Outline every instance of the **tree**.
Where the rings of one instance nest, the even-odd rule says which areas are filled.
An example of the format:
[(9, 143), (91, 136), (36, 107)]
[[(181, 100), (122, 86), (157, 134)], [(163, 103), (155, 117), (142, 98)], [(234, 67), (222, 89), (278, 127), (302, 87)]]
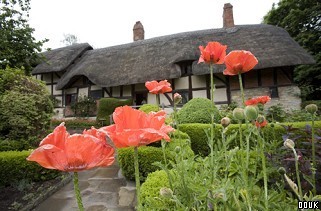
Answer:
[(43, 44), (49, 40), (46, 39), (41, 41), (37, 41), (33, 36), (34, 29), (29, 26), (27, 19), (29, 15), (30, 5), (30, 0), (2, 0), (0, 3), (0, 68), (5, 70), (6, 66), (20, 68), (24, 68), (26, 73), (30, 73), (33, 66), (39, 62), (40, 57), (39, 53)]
[(269, 24), (279, 26), (283, 28), (302, 46), (315, 57), (316, 63), (315, 65), (310, 65), (300, 66), (295, 69), (295, 80), (299, 85), (303, 95), (303, 99), (308, 100), (317, 99), (321, 99), (321, 91), (320, 87), (321, 81), (321, 2), (318, 0), (281, 0), (276, 7), (273, 3), (272, 9), (264, 16), (263, 22)]
[(78, 39), (77, 36), (76, 36), (72, 34), (64, 34), (64, 36), (63, 34), (64, 38), (61, 42), (66, 46), (72, 45), (78, 43)]

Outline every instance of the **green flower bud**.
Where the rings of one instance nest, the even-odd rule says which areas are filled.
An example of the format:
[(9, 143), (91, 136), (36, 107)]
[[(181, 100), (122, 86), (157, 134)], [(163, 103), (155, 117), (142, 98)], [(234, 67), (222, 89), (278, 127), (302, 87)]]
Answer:
[(221, 119), (221, 124), (224, 128), (228, 126), (229, 125), (231, 121), (230, 119), (231, 118), (225, 117)]
[(181, 147), (180, 146), (176, 146), (175, 148), (175, 152), (178, 153), (180, 153), (181, 149)]
[(318, 110), (318, 108), (316, 104), (310, 104), (306, 106), (305, 109), (308, 113), (313, 114)]
[(245, 119), (244, 110), (245, 109), (239, 108), (235, 108), (233, 111), (233, 117), (238, 120), (244, 120)]
[(265, 121), (265, 117), (261, 115), (259, 115), (256, 120), (257, 122), (261, 124), (262, 123)]
[(164, 187), (163, 186), (160, 190), (160, 195), (166, 198), (172, 198), (173, 194), (173, 192), (170, 188)]
[(247, 119), (251, 121), (256, 119), (258, 116), (258, 111), (256, 107), (257, 106), (246, 106), (244, 110), (245, 115)]
[(294, 140), (288, 139), (286, 139), (284, 143), (284, 146), (289, 149), (294, 149), (295, 145), (296, 144), (292, 141)]

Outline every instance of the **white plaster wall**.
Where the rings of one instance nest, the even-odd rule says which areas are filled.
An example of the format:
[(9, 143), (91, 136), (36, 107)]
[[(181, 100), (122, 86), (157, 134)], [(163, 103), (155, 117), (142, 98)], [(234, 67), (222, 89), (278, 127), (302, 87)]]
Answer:
[(130, 97), (131, 97), (131, 85), (125, 85), (127, 86), (123, 86), (123, 96)]
[(101, 90), (102, 88), (96, 85), (92, 85), (91, 88), (92, 91), (97, 90)]
[(52, 94), (51, 91), (51, 85), (46, 85), (46, 87), (48, 91), (50, 94), (51, 95)]
[(55, 75), (57, 74), (53, 74), (53, 82), (58, 82), (59, 80), (59, 78)]
[(62, 90), (56, 90), (56, 84), (54, 84), (53, 87), (53, 95), (57, 95), (62, 94)]
[(186, 76), (187, 77), (183, 77), (181, 78), (175, 79), (175, 89), (188, 89), (188, 77)]
[(84, 87), (86, 88), (79, 88), (79, 91), (78, 96), (88, 96), (88, 87)]
[(67, 88), (69, 89), (65, 89), (65, 94), (73, 94), (77, 93), (77, 89), (75, 88)]
[(205, 75), (197, 76), (198, 75), (194, 75), (190, 78), (192, 78), (192, 87), (195, 88), (202, 88), (206, 87), (206, 80)]
[(225, 101), (227, 101), (227, 95), (226, 88), (222, 88), (218, 89), (215, 89), (214, 94), (214, 102)]
[(45, 81), (47, 83), (51, 83), (51, 73), (47, 73), (49, 74), (43, 74), (43, 81)]
[(200, 90), (196, 91), (193, 91), (193, 98), (207, 98), (207, 94), (206, 90)]
[(120, 87), (118, 86), (116, 87), (112, 87), (112, 93), (113, 97), (120, 97)]
[(64, 108), (55, 108), (54, 110), (54, 114), (53, 118), (56, 119), (60, 119), (64, 118), (63, 114), (64, 112)]

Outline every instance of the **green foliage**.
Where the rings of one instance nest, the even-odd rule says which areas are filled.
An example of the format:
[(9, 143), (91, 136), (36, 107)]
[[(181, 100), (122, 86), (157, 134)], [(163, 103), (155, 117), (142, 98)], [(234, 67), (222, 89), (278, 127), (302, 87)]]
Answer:
[[(163, 154), (162, 149), (158, 147), (147, 146), (143, 146), (138, 148), (139, 165), (140, 177), (141, 181), (145, 181), (148, 174), (155, 171), (161, 169), (152, 163), (159, 162), (163, 162)], [(121, 168), (123, 174), (127, 179), (131, 180), (135, 180), (134, 167), (134, 148), (119, 148), (118, 151), (118, 161)], [(189, 141), (185, 139), (172, 139), (170, 142), (166, 143), (166, 160), (174, 160), (175, 154), (174, 149), (178, 146), (185, 150), (188, 156), (194, 156), (194, 154), (190, 147)]]
[[(183, 132), (187, 133), (191, 140), (191, 147), (195, 154), (201, 155), (205, 156), (209, 154), (208, 139), (209, 133), (210, 135), (210, 125), (208, 124), (192, 123), (190, 124), (183, 124), (179, 125), (179, 129)], [(221, 139), (221, 134), (222, 126), (217, 124), (214, 129), (214, 142), (216, 142)]]
[(146, 104), (142, 105), (139, 109), (139, 110), (144, 112), (146, 113), (153, 112), (151, 111), (156, 112), (160, 111), (160, 109), (157, 105), (151, 104)]
[(93, 98), (85, 96), (80, 96), (78, 97), (76, 102), (74, 102), (71, 104), (71, 108), (74, 113), (75, 116), (78, 117), (86, 117), (93, 116), (96, 110), (96, 102)]
[(271, 106), (267, 109), (267, 113), (266, 118), (269, 122), (284, 122), (287, 116), (287, 115), (282, 104), (279, 103), (279, 104)]
[(187, 103), (178, 111), (177, 116), (178, 123), (182, 124), (187, 123), (211, 123), (211, 115), (214, 114), (214, 120), (215, 122), (219, 122), (221, 118), (221, 117), (218, 110), (214, 104), (208, 99), (202, 98), (194, 98)]
[(89, 129), (93, 126), (96, 127), (100, 127), (101, 125), (102, 124), (94, 120), (85, 119), (81, 119), (77, 118), (78, 119), (51, 119), (51, 121), (50, 123), (52, 128), (54, 128), (61, 124), (62, 122), (66, 122), (65, 123), (66, 128), (71, 129)]
[(287, 30), (292, 37), (302, 46), (313, 55), (316, 61), (316, 65), (302, 66), (295, 69), (295, 79), (299, 84), (303, 95), (302, 97), (308, 100), (321, 99), (321, 90), (319, 85), (321, 82), (321, 75), (320, 71), (321, 67), (321, 41), (320, 18), (321, 4), (314, 0), (281, 0), (276, 7), (274, 4), (272, 8), (264, 17), (264, 23), (279, 26)]
[(34, 162), (30, 162), (25, 159), (30, 155), (31, 151), (23, 151), (19, 152), (15, 151), (9, 151), (7, 152), (0, 152), (0, 186), (4, 186), (11, 185), (20, 181), (21, 180), (40, 181), (44, 181), (52, 179), (56, 177), (61, 174), (59, 171), (46, 169)]
[(142, 203), (143, 208), (147, 210), (152, 210), (156, 208), (157, 207), (160, 211), (162, 207), (163, 208), (169, 210), (174, 205), (170, 206), (173, 203), (168, 199), (164, 201), (158, 199), (162, 198), (160, 195), (160, 189), (164, 187), (169, 187), (169, 183), (168, 180), (167, 175), (164, 170), (159, 170), (149, 174), (146, 181), (142, 184), (140, 192), (140, 200)]
[(30, 0), (25, 0), (13, 1), (5, 0), (0, 2), (0, 26), (1, 30), (0, 37), (0, 69), (5, 69), (7, 66), (20, 68), (24, 67), (26, 73), (30, 73), (33, 66), (38, 62), (40, 58), (39, 54), (41, 51), (42, 44), (49, 40), (36, 41), (33, 35), (34, 29), (30, 27), (27, 20), (30, 7)]
[[(209, 154), (209, 148), (207, 142), (210, 129), (210, 124), (181, 124), (179, 127), (181, 131), (182, 131), (188, 134), (191, 140), (191, 147), (195, 154), (201, 155), (205, 156)], [(266, 142), (270, 144), (275, 141), (279, 147), (282, 146), (283, 142), (282, 136), (286, 134), (286, 129), (281, 125), (292, 125), (292, 127), (304, 129), (307, 124), (312, 124), (309, 122), (289, 122), (291, 123), (273, 124), (268, 124), (266, 127), (262, 128), (262, 131)], [(237, 134), (235, 138), (230, 142), (230, 146), (238, 146), (239, 136), (239, 124), (230, 124), (227, 128), (225, 133), (227, 137), (234, 135), (232, 134)], [(218, 143), (221, 142), (221, 137), (222, 125), (215, 125), (214, 130), (214, 143)], [(321, 128), (321, 121), (315, 121), (315, 128)], [(254, 140), (250, 142), (252, 147), (255, 147), (256, 141)], [(246, 124), (242, 124), (242, 130), (244, 131), (246, 127)], [(243, 132), (243, 140), (244, 142), (246, 137)]]
[(110, 123), (110, 117), (109, 117), (114, 111), (117, 107), (127, 105), (132, 105), (132, 99), (125, 99), (107, 98), (101, 98), (99, 101), (98, 111), (96, 119), (99, 123), (101, 120), (101, 119), (105, 119), (106, 122), (105, 125), (109, 125)]

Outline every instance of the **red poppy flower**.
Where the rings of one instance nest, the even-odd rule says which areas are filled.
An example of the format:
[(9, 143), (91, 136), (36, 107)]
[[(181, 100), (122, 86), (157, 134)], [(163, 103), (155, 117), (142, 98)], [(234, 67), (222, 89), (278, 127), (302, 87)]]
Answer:
[(268, 96), (262, 96), (254, 98), (253, 98), (246, 101), (245, 102), (246, 105), (256, 105), (260, 103), (264, 105), (265, 104), (271, 100), (272, 99)]
[(268, 123), (267, 120), (264, 120), (264, 121), (260, 123), (259, 121), (255, 121), (255, 123), (256, 127), (261, 128), (265, 127)]
[(224, 57), (226, 56), (226, 52), (227, 46), (225, 45), (223, 45), (218, 42), (209, 42), (205, 48), (203, 46), (199, 46), (200, 52), (201, 50), (201, 55), (199, 59), (198, 63), (204, 62), (208, 64), (212, 63), (213, 64), (223, 64), (224, 62)]
[(165, 80), (158, 82), (154, 80), (155, 81), (147, 81), (145, 84), (146, 88), (148, 89), (150, 93), (157, 94), (162, 94), (167, 92), (171, 92), (172, 91), (171, 84)]
[(249, 71), (254, 68), (255, 65), (258, 64), (258, 60), (257, 59), (251, 52), (242, 50), (238, 50), (236, 51), (231, 51), (225, 58), (226, 69), (223, 72), (224, 75), (237, 75), (240, 73), (244, 73)]
[(167, 134), (173, 130), (173, 128), (164, 124), (166, 115), (164, 111), (154, 112), (147, 114), (141, 111), (132, 108), (128, 106), (118, 107), (113, 114), (113, 117), (115, 124), (107, 127), (103, 127), (99, 130), (106, 132), (106, 133), (114, 143), (117, 148), (120, 148), (133, 146), (137, 147), (143, 145), (145, 145), (164, 139), (169, 142), (170, 138)]
[[(100, 133), (99, 132), (91, 131), (88, 132), (84, 131), (84, 134), (79, 134), (69, 135), (63, 123), (54, 129), (54, 131), (42, 140), (38, 148), (31, 153), (27, 160), (30, 161), (35, 161), (45, 168), (71, 172), (76, 172), (97, 167), (110, 166), (114, 161), (114, 149), (106, 143), (104, 134), (97, 135)], [(90, 135), (95, 133), (97, 137)]]

